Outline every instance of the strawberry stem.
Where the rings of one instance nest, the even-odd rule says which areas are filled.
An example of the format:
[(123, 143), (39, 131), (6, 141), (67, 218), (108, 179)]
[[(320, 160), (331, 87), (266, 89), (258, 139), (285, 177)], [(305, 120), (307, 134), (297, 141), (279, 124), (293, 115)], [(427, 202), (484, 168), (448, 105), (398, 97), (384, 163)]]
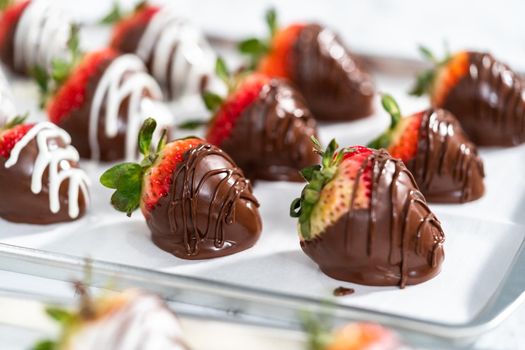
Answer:
[(391, 95), (387, 94), (382, 94), (381, 103), (386, 112), (390, 114), (391, 118), (390, 130), (394, 130), (401, 118), (401, 114), (399, 106), (395, 100)]
[(400, 109), (398, 104), (392, 96), (388, 94), (382, 94), (381, 101), (383, 107), (385, 111), (389, 114), (391, 118), (391, 122), (389, 128), (374, 140), (367, 144), (367, 147), (375, 149), (387, 148), (391, 141), (393, 133), (402, 117)]
[(439, 59), (433, 54), (431, 50), (426, 47), (422, 45), (418, 45), (418, 50), (424, 59), (432, 64), (432, 68), (422, 72), (417, 76), (416, 81), (412, 88), (409, 90), (409, 94), (413, 96), (422, 96), (426, 94), (432, 94), (432, 89), (436, 77), (437, 71), (448, 63), (452, 57), (448, 47), (448, 43), (445, 42), (445, 56), (443, 59)]

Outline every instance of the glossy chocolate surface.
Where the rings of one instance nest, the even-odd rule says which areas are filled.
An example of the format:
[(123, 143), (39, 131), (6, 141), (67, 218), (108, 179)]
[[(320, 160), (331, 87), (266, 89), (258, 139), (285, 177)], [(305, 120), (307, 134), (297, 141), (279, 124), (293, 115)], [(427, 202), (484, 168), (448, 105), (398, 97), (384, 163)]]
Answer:
[(401, 287), (426, 281), (439, 273), (444, 257), (443, 245), (444, 235), (439, 221), (429, 209), (423, 196), (418, 190), (414, 179), (401, 161), (393, 159), (385, 150), (376, 151), (361, 165), (360, 173), (369, 166), (372, 166), (372, 183), (369, 209), (352, 209), (320, 235), (310, 240), (300, 242), (305, 253), (311, 257), (325, 274), (336, 279), (361, 284), (379, 286), (392, 286), (397, 285)]
[[(21, 152), (17, 162), (14, 166), (7, 168), (5, 166), (6, 159), (0, 156), (0, 194), (2, 199), (0, 202), (0, 217), (6, 220), (18, 223), (25, 223), (41, 225), (72, 221), (79, 218), (72, 219), (69, 215), (68, 211), (69, 195), (68, 191), (69, 185), (69, 179), (66, 179), (60, 186), (59, 194), (60, 210), (55, 214), (50, 211), (49, 186), (49, 177), (48, 170), (45, 171), (42, 180), (42, 189), (40, 193), (34, 194), (31, 189), (31, 181), (35, 163), (39, 153), (37, 145), (37, 141), (33, 139), (29, 143)], [(83, 216), (86, 211), (86, 199), (81, 191), (78, 198), (79, 205), (79, 217)], [(60, 147), (65, 146), (61, 139), (57, 138), (52, 140)], [(67, 161), (71, 167), (79, 168), (75, 162)]]
[(412, 173), (421, 191), (429, 202), (444, 203), (461, 203), (476, 200), (484, 194), (484, 169), (482, 161), (478, 154), (476, 146), (468, 139), (456, 118), (450, 112), (440, 109), (432, 109), (424, 112), (419, 134), (418, 150), (414, 159), (408, 162), (407, 167)]
[(262, 90), (255, 102), (245, 109), (237, 120), (229, 137), (224, 140), (220, 147), (231, 156), (247, 177), (253, 180), (258, 179), (274, 181), (278, 180), (287, 181), (304, 181), (298, 171), (319, 162), (319, 156), (314, 152), (311, 141), (311, 136), (316, 136), (316, 123), (311, 113), (306, 106), (303, 98), (297, 91), (283, 80), (273, 78)]
[(152, 241), (162, 249), (184, 259), (206, 259), (233, 254), (253, 246), (260, 236), (262, 225), (258, 209), (259, 204), (253, 195), (250, 181), (245, 179), (243, 173), (226, 153), (213, 145), (203, 144), (186, 152), (183, 161), (178, 165), (173, 177), (170, 191), (167, 196), (162, 197), (146, 219), (152, 234)]
[(311, 111), (318, 120), (329, 121), (348, 121), (368, 116), (373, 113), (374, 84), (369, 74), (362, 69), (336, 35), (327, 29), (315, 24), (304, 26), (293, 48), (290, 62), (291, 68), (291, 79), (305, 98)]
[(469, 68), (467, 73), (448, 94), (440, 107), (449, 110), (457, 117), (466, 133), (475, 144), (485, 146), (513, 146), (525, 142), (525, 95), (524, 84), (521, 78), (506, 65), (498, 61), (491, 55), (487, 53), (469, 52)]

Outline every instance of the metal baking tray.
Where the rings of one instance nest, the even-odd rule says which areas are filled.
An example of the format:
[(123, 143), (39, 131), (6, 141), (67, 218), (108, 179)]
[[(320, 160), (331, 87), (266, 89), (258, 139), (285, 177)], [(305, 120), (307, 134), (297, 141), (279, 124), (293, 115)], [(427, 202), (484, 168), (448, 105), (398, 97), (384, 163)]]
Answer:
[[(301, 328), (298, 313), (302, 311), (329, 312), (336, 323), (359, 319), (379, 322), (386, 325), (443, 338), (461, 340), (475, 337), (497, 326), (523, 302), (525, 287), (525, 218), (521, 216), (525, 208), (525, 181), (514, 175), (525, 173), (525, 146), (509, 149), (492, 149), (482, 150), (487, 172), (487, 193), (480, 201), (462, 205), (431, 205), (443, 223), (447, 237), (444, 271), (439, 277), (422, 285), (399, 290), (394, 288), (366, 287), (335, 281), (321, 274), (316, 267), (300, 250), (294, 221), (287, 217), (288, 200), (299, 193), (301, 185), (278, 183), (260, 183), (255, 186), (256, 195), (261, 196), (263, 220), (266, 225), (259, 243), (249, 251), (235, 256), (189, 264), (157, 249), (148, 239), (147, 231), (139, 212), (131, 220), (109, 209), (109, 192), (99, 187), (94, 190), (93, 208), (86, 218), (75, 223), (44, 227), (11, 224), (0, 220), (0, 269), (65, 281), (82, 277), (86, 257), (92, 257), (93, 285), (105, 288), (110, 280), (113, 288), (140, 287), (160, 294), (177, 305), (184, 312), (239, 322), (295, 329)], [(405, 93), (416, 70), (426, 66), (421, 62), (385, 57), (361, 55), (362, 59), (375, 75), (379, 90), (393, 93), (407, 113), (425, 107), (426, 101), (408, 98)], [(368, 119), (350, 123), (320, 125), (320, 137), (325, 142), (334, 136), (345, 145), (365, 143), (389, 123), (378, 102), (376, 114)], [(19, 97), (18, 106), (35, 105), (34, 88), (25, 81), (13, 81), (15, 93)], [(351, 286), (357, 290), (355, 295), (334, 299), (329, 292), (339, 285)], [(84, 167), (90, 172), (96, 186), (98, 176), (104, 168), (87, 162)], [(316, 285), (314, 293), (304, 287), (301, 274), (306, 272), (304, 279)], [(425, 300), (425, 296), (442, 290), (446, 297)], [(470, 274), (472, 280), (467, 292), (462, 291), (462, 280), (468, 280)], [(467, 311), (453, 317), (456, 306)], [(287, 247), (272, 253), (272, 247), (280, 244)], [(373, 305), (379, 299), (385, 299), (381, 307)], [(32, 118), (44, 118), (41, 114), (35, 113)], [(402, 305), (411, 310), (403, 313)], [(247, 264), (252, 258), (257, 264)], [(294, 284), (302, 290), (293, 290)]]

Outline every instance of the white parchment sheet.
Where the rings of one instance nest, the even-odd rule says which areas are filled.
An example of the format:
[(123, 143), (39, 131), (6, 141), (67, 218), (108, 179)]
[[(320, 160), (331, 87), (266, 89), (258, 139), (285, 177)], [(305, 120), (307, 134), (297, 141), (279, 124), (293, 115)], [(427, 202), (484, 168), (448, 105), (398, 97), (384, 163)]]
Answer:
[[(255, 193), (260, 202), (264, 226), (261, 238), (254, 248), (229, 257), (203, 261), (187, 261), (176, 258), (156, 247), (149, 239), (149, 232), (139, 211), (130, 219), (112, 209), (109, 204), (111, 192), (98, 184), (98, 177), (105, 168), (87, 162), (83, 165), (89, 172), (93, 181), (91, 210), (86, 217), (74, 223), (48, 226), (17, 225), (0, 220), (0, 242), (107, 261), (121, 263), (178, 274), (189, 275), (263, 289), (323, 299), (329, 298), (334, 288), (343, 286), (355, 288), (355, 294), (336, 299), (342, 304), (355, 306), (428, 320), (450, 323), (463, 323), (473, 318), (487, 303), (509, 268), (525, 234), (525, 146), (515, 148), (481, 150), (487, 175), (485, 196), (476, 202), (462, 205), (431, 205), (441, 222), (446, 235), (445, 260), (441, 274), (428, 282), (402, 290), (392, 287), (369, 287), (340, 282), (323, 275), (316, 266), (300, 249), (294, 220), (288, 217), (289, 202), (301, 192), (302, 184), (260, 182), (255, 187)], [(375, 117), (352, 123), (321, 125), (320, 132), (322, 142), (336, 136), (342, 145), (365, 143), (387, 126), (389, 120), (378, 104)], [(406, 113), (425, 107), (425, 101), (412, 99), (405, 96), (410, 79), (379, 76), (376, 80), (381, 91), (393, 93)], [(27, 101), (34, 101), (34, 89), (27, 90), (28, 83), (21, 83), (14, 86), (18, 96), (27, 96)], [(29, 106), (22, 101), (18, 101), (19, 107)], [(40, 114), (33, 114), (32, 119), (38, 119)]]

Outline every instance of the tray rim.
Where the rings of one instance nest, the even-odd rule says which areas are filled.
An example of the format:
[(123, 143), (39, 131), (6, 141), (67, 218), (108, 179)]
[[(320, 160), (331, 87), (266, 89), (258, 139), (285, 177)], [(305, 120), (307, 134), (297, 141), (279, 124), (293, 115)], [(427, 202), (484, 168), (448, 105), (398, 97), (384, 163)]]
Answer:
[[(520, 306), (525, 303), (525, 237), (498, 287), (487, 303), (477, 315), (466, 323), (448, 323), (425, 320), (367, 309), (324, 301), (313, 298), (266, 290), (217, 281), (212, 281), (193, 276), (181, 275), (118, 263), (89, 259), (93, 275), (91, 285), (106, 288), (109, 280), (114, 282), (110, 289), (120, 290), (134, 286), (160, 294), (169, 301), (180, 305), (193, 304), (223, 320), (292, 329), (300, 329), (297, 319), (297, 314), (302, 311), (323, 312), (332, 314), (335, 323), (362, 320), (378, 322), (397, 329), (416, 332), (431, 336), (453, 340), (466, 340), (480, 335), (498, 326)], [(86, 258), (64, 254), (0, 243), (0, 269), (8, 271), (64, 281), (70, 281), (75, 278), (81, 279), (85, 268)], [(208, 305), (195, 303), (198, 296), (208, 298)], [(190, 307), (187, 312), (190, 316), (194, 312)]]

